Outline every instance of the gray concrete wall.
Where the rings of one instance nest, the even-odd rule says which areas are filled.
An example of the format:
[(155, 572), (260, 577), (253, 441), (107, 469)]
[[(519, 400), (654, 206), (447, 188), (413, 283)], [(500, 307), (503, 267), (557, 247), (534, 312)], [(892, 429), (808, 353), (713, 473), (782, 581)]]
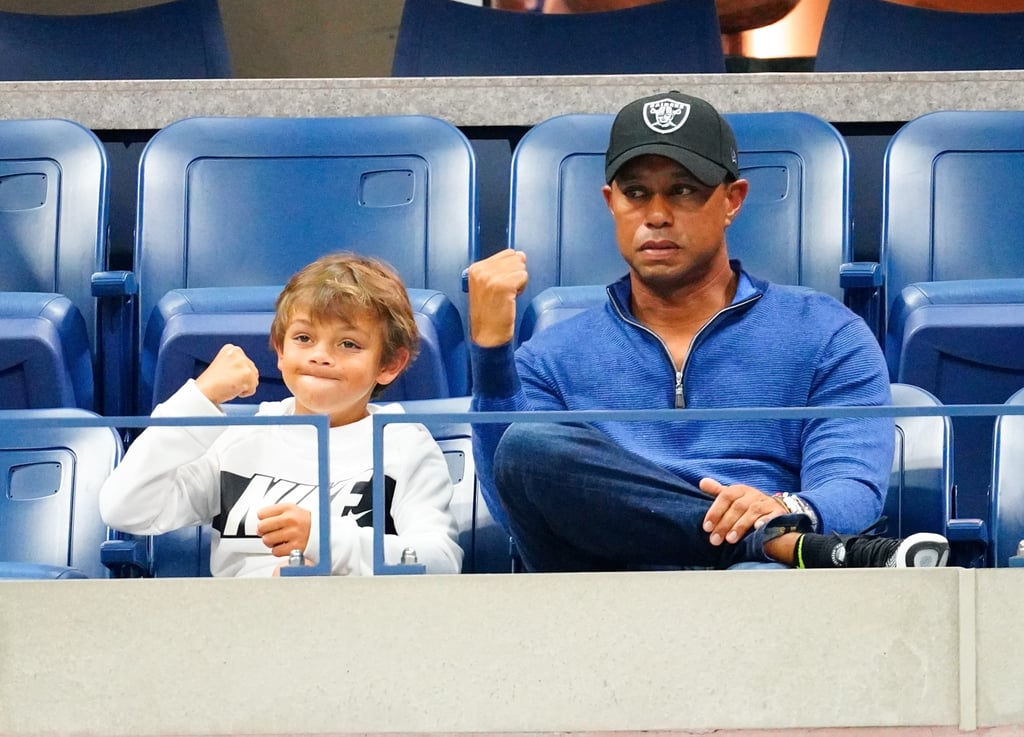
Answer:
[[(960, 570), (905, 571), (673, 573), (235, 580), (0, 582), (0, 735), (97, 734), (111, 735), (312, 734), (351, 732), (532, 732), (896, 726), (961, 726), (977, 717), (961, 700), (961, 652), (975, 640), (960, 629)], [(995, 703), (990, 718), (1019, 717), (1016, 706)]]
[(236, 580), (152, 580), (0, 582), (0, 735), (306, 735), (360, 733), (503, 733), (752, 730), (895, 729), (895, 734), (945, 735), (971, 729), (1024, 728), (1024, 634), (1015, 626), (1024, 611), (1024, 591), (1019, 570), (761, 571)]

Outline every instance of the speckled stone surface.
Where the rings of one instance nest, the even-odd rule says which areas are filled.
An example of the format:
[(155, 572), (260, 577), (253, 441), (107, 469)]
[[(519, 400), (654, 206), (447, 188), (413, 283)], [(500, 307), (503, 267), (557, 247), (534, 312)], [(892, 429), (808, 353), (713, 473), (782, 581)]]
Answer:
[(675, 88), (704, 97), (725, 112), (796, 110), (812, 113), (833, 122), (901, 122), (935, 109), (1024, 109), (1024, 71), (960, 72), (818, 74), (794, 73), (562, 77), (293, 79), (168, 80), (91, 82), (0, 82), (0, 118), (67, 117), (97, 130), (157, 129), (179, 118), (201, 115), (308, 117), (312, 116), (410, 114), (433, 114), (460, 126), (527, 126), (554, 115), (573, 112), (612, 112), (635, 97)]
[[(975, 698), (975, 593), (987, 577), (956, 569), (928, 570), (767, 571), (431, 576), (289, 579), (176, 579), (0, 582), (0, 735), (142, 735), (559, 732), (782, 730), (787, 735), (818, 728), (938, 727), (945, 736), (957, 729), (1016, 724), (1020, 668), (1006, 672), (1006, 687)], [(1020, 632), (1011, 627), (988, 635), (1007, 638), (1006, 652), (1019, 652)], [(1003, 606), (1019, 611), (1021, 589), (1002, 588)]]

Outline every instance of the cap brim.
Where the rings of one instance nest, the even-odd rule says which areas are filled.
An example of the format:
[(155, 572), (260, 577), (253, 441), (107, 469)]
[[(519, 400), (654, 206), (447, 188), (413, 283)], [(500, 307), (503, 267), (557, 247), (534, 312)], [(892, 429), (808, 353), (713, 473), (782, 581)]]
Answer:
[(620, 168), (629, 161), (642, 155), (659, 155), (675, 161), (692, 173), (695, 177), (708, 186), (718, 186), (724, 179), (729, 170), (698, 154), (678, 146), (663, 144), (646, 144), (627, 150), (619, 155), (606, 165), (606, 181), (610, 183)]

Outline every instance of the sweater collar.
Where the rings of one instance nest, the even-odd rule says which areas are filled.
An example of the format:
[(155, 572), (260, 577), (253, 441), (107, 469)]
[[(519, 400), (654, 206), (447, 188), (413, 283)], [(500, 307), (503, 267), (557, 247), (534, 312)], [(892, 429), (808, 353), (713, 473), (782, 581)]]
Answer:
[[(761, 296), (768, 288), (769, 282), (753, 277), (744, 270), (739, 259), (730, 259), (730, 268), (739, 275), (736, 293), (731, 304), (734, 305), (752, 298)], [(614, 301), (622, 313), (633, 316), (630, 308), (631, 300), (631, 287), (630, 278), (627, 274), (607, 287), (610, 298)]]

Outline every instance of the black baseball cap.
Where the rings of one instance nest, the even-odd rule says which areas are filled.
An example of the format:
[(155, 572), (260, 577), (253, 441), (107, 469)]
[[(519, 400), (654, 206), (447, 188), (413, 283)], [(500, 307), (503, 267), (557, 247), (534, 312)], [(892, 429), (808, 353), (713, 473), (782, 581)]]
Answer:
[(702, 99), (673, 91), (639, 99), (628, 104), (617, 115), (612, 126), (606, 157), (606, 181), (610, 183), (619, 169), (626, 163), (636, 157), (649, 154), (664, 156), (678, 162), (707, 186), (718, 186), (729, 173), (735, 178), (739, 178), (736, 141), (731, 127), (712, 105)]

